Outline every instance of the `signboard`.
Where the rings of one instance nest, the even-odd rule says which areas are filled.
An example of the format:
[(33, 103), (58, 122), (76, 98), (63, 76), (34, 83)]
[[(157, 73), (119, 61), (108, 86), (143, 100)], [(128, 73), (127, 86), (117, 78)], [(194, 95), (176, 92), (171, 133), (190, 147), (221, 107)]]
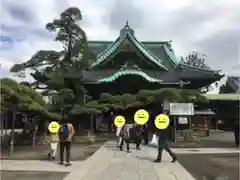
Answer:
[(170, 102), (168, 100), (164, 100), (163, 103), (163, 110), (165, 110), (169, 111), (170, 109)]
[(181, 124), (188, 124), (188, 118), (186, 117), (178, 117), (178, 123)]
[(223, 120), (218, 120), (217, 123), (219, 124), (223, 124)]
[(194, 107), (193, 103), (170, 103), (170, 115), (184, 115), (182, 116), (194, 115)]

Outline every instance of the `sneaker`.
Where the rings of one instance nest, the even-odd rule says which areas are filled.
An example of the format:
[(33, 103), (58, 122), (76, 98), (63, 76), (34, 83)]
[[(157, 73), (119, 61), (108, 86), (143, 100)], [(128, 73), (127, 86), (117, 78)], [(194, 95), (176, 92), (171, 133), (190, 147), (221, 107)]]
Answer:
[(159, 159), (154, 160), (156, 161), (152, 161), (155, 163), (160, 163), (162, 161)]
[(59, 165), (64, 165), (64, 162), (60, 161), (62, 162), (59, 162)]
[(137, 150), (142, 150), (139, 148), (139, 147), (135, 149)]
[(66, 166), (70, 166), (73, 165), (69, 162), (68, 162), (64, 165)]
[(55, 156), (54, 156), (50, 159), (55, 160), (56, 160)]
[(48, 160), (51, 160), (51, 155), (52, 157), (51, 153), (48, 153), (47, 157), (48, 155)]
[(175, 157), (171, 162), (173, 163), (177, 161), (177, 159)]
[(123, 151), (122, 147), (121, 149), (120, 147), (120, 151)]
[(127, 153), (131, 153), (131, 151), (129, 150), (127, 150)]

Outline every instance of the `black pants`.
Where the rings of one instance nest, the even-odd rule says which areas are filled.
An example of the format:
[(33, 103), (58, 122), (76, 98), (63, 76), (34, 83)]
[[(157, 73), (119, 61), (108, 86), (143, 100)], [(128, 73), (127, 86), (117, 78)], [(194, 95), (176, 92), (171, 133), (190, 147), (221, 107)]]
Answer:
[(137, 150), (139, 147), (140, 149), (141, 142), (142, 140), (140, 135), (139, 135), (135, 137), (135, 142)]
[(71, 142), (70, 141), (66, 141), (64, 142), (60, 142), (60, 161), (63, 162), (64, 160), (64, 150), (66, 153), (66, 162), (68, 163), (70, 160), (70, 156)]
[(149, 140), (148, 139), (148, 132), (145, 132), (143, 135), (144, 140), (144, 144), (147, 145), (148, 145)]
[(235, 144), (238, 145), (239, 145), (239, 134), (238, 133), (234, 133), (235, 139)]
[(124, 149), (123, 148), (124, 141), (126, 143), (127, 147), (127, 151), (131, 150), (130, 149), (129, 144), (129, 139), (128, 138), (124, 138), (124, 136), (121, 140), (120, 146), (120, 150)]
[(158, 154), (157, 158), (158, 160), (162, 160), (162, 154), (164, 148), (169, 154), (172, 158), (174, 160), (176, 160), (176, 156), (167, 145), (164, 147), (159, 147), (158, 150)]

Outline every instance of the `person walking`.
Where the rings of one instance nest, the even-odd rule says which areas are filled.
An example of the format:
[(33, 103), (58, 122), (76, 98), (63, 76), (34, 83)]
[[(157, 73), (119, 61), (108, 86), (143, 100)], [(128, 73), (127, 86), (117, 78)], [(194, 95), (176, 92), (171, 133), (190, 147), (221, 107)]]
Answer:
[(120, 146), (120, 151), (123, 151), (123, 145), (125, 141), (127, 147), (127, 151), (128, 153), (132, 152), (130, 150), (129, 142), (130, 138), (130, 134), (129, 130), (130, 130), (128, 125), (126, 124), (125, 123), (121, 129), (120, 134), (121, 139)]
[(144, 140), (144, 144), (147, 145), (148, 145), (149, 141), (149, 139), (148, 134), (149, 136), (148, 126), (146, 123), (143, 127), (143, 131), (142, 135)]
[(135, 125), (134, 130), (134, 134), (135, 138), (133, 139), (135, 139), (136, 149), (139, 150), (140, 150), (140, 147), (142, 139), (141, 135), (142, 131), (142, 126), (140, 125)]
[(156, 162), (157, 163), (162, 161), (162, 153), (164, 148), (169, 154), (172, 158), (172, 162), (175, 162), (177, 159), (176, 155), (172, 152), (168, 145), (167, 134), (167, 129), (161, 129), (160, 131), (160, 128), (157, 132), (158, 138), (158, 152), (157, 159), (153, 162)]
[(238, 148), (239, 146), (239, 120), (237, 120), (234, 125), (234, 130), (235, 144)]
[(121, 127), (117, 127), (116, 130), (117, 146), (119, 149), (122, 138), (120, 135), (120, 133), (122, 128)]
[(73, 125), (67, 120), (63, 120), (63, 121), (60, 127), (59, 131), (60, 149), (60, 165), (64, 165), (64, 151), (66, 151), (66, 162), (65, 166), (69, 166), (71, 165), (70, 160), (70, 156), (71, 146), (72, 138), (75, 133), (75, 131)]
[(49, 148), (48, 159), (51, 160), (55, 160), (56, 158), (57, 149), (59, 140), (58, 135), (57, 133), (52, 133), (48, 132), (47, 139), (48, 140), (46, 140), (49, 145), (50, 150)]

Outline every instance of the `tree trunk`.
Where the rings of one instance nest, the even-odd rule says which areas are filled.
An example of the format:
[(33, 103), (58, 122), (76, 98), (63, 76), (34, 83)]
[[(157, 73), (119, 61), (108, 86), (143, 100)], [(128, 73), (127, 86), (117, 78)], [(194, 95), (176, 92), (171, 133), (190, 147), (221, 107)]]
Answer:
[(3, 144), (4, 132), (4, 113), (1, 113), (1, 144)]
[(10, 150), (9, 155), (11, 156), (13, 154), (14, 148), (14, 144), (15, 132), (15, 128), (16, 114), (16, 110), (17, 109), (13, 108), (12, 115), (12, 127), (11, 131), (10, 146)]

